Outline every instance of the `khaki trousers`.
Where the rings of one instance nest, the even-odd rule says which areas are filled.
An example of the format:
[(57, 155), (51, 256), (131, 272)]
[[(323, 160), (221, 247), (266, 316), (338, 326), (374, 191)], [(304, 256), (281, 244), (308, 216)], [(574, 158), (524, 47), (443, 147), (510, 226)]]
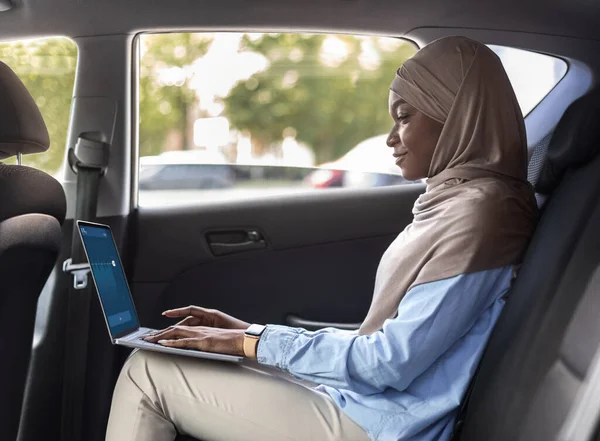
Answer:
[(252, 362), (242, 365), (176, 356), (146, 351), (136, 351), (126, 362), (121, 372), (114, 392), (106, 437), (106, 441), (172, 441), (178, 433), (188, 435), (203, 441), (282, 441), (286, 440), (305, 441), (368, 441), (369, 437), (363, 429), (347, 417), (326, 394), (311, 389), (308, 382), (301, 382), (276, 369), (262, 366)]

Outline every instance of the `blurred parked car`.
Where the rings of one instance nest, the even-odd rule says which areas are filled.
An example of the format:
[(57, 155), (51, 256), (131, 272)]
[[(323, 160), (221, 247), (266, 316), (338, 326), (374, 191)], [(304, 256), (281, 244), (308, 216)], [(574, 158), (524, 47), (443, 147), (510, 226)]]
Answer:
[(189, 150), (185, 151), (169, 151), (156, 156), (140, 157), (140, 166), (139, 189), (144, 190), (171, 190), (194, 189), (219, 189), (232, 187), (235, 183), (235, 173), (223, 154), (217, 151), (201, 150)]
[(396, 166), (392, 155), (393, 151), (386, 144), (387, 134), (368, 138), (357, 145), (338, 160), (320, 165), (318, 169), (311, 173), (306, 179), (311, 186), (317, 188), (347, 187), (356, 188), (363, 188), (413, 183), (402, 177), (400, 168)]

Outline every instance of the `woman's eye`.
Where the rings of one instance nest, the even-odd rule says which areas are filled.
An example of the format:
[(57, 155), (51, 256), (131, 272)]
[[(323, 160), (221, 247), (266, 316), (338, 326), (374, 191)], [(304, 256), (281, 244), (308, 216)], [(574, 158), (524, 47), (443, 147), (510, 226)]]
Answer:
[(397, 117), (398, 121), (402, 121), (406, 120), (409, 116), (408, 114), (399, 114)]

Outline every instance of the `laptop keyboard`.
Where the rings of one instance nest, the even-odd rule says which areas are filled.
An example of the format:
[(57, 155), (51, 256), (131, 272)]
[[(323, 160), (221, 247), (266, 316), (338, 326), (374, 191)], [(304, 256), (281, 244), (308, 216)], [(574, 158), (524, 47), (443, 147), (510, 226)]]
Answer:
[(147, 347), (165, 347), (156, 343), (153, 343), (143, 340), (142, 337), (138, 337), (130, 341), (137, 343), (135, 344), (138, 344)]

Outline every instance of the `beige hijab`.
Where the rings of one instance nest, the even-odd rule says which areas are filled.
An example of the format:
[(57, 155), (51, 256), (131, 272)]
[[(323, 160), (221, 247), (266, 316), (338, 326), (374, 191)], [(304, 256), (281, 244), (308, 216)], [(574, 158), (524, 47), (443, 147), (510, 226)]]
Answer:
[(527, 151), (524, 121), (512, 87), (498, 57), (484, 45), (463, 37), (448, 37), (436, 41), (423, 48), (400, 68), (390, 88), (412, 106), (444, 125), (430, 165), (426, 192), (419, 197), (413, 208), (414, 220), (389, 247), (379, 264), (371, 307), (360, 329), (359, 334), (370, 334), (381, 329), (386, 319), (393, 318), (404, 295), (414, 286), (463, 274), (502, 267), (520, 263), (535, 226), (538, 212), (532, 189), (527, 180)]

